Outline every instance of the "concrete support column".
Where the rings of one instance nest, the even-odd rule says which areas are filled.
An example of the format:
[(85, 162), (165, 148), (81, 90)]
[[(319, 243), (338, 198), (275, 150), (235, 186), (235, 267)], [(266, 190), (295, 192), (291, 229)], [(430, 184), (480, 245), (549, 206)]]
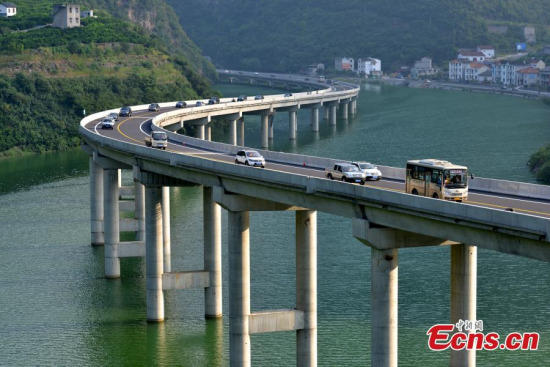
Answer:
[(238, 144), (237, 143), (237, 120), (229, 120), (230, 129), (229, 140), (229, 144), (234, 145)]
[(319, 130), (319, 109), (317, 108), (312, 108), (311, 111), (311, 121), (312, 131), (314, 132), (318, 132)]
[(104, 181), (104, 225), (105, 247), (104, 251), (105, 261), (105, 278), (120, 278), (120, 261), (118, 255), (118, 245), (120, 241), (119, 218), (119, 178), (120, 174), (118, 169), (105, 169), (103, 177)]
[(163, 268), (164, 272), (171, 272), (171, 235), (170, 206), (170, 187), (166, 186), (162, 186), (162, 212), (163, 246)]
[(267, 148), (268, 146), (268, 117), (270, 117), (266, 114), (262, 114), (261, 117), (261, 147), (263, 148)]
[(297, 112), (296, 110), (293, 110), (289, 111), (289, 139), (292, 140), (296, 140), (297, 122)]
[(163, 263), (163, 225), (162, 204), (163, 188), (159, 186), (145, 186), (146, 216), (146, 291), (147, 313), (147, 321), (154, 322), (160, 322), (164, 320), (164, 303), (162, 285)]
[(348, 104), (347, 108), (348, 106), (348, 115), (353, 116), (354, 114), (354, 101), (352, 101)]
[(221, 229), (221, 207), (213, 201), (213, 191), (212, 187), (203, 187), (204, 239), (204, 270), (209, 272), (209, 287), (205, 288), (205, 316), (208, 318), (216, 318), (222, 316), (222, 252)]
[(211, 141), (211, 124), (207, 124), (209, 125), (205, 125), (205, 138), (207, 141)]
[(330, 114), (330, 106), (326, 105), (324, 107), (324, 120), (329, 120)]
[(331, 125), (335, 126), (336, 125), (337, 117), (337, 106), (335, 105), (331, 106), (330, 107), (330, 118), (329, 125)]
[(141, 183), (136, 181), (134, 184), (134, 194), (135, 206), (134, 217), (137, 223), (136, 241), (145, 241), (145, 188)]
[(229, 323), (229, 328), (230, 366), (235, 367), (251, 367), (251, 351), (249, 329), (250, 305), (250, 263), (249, 240), (249, 211), (236, 212), (228, 211), (229, 253), (229, 314), (230, 318)]
[(341, 110), (342, 119), (347, 120), (348, 118), (349, 103), (343, 103), (341, 107), (342, 107)]
[(380, 250), (372, 248), (371, 252), (372, 268), (372, 318), (372, 339), (371, 366), (390, 367), (397, 367), (398, 356), (397, 352), (398, 348), (397, 328), (398, 322), (398, 249)]
[(274, 114), (270, 114), (269, 116), (268, 123), (268, 138), (269, 140), (273, 140), (274, 136)]
[[(477, 247), (463, 244), (451, 246), (451, 323), (456, 324), (459, 320), (476, 322), (477, 283)], [(475, 349), (470, 350), (464, 349), (462, 350), (451, 350), (450, 363), (450, 367), (474, 367), (476, 364), (476, 353)], [(467, 334), (473, 332), (473, 330), (467, 330)]]
[(237, 139), (237, 145), (242, 146), (246, 145), (245, 144), (245, 131), (244, 118), (242, 117), (238, 120), (237, 125), (237, 132), (238, 130)]
[(310, 367), (317, 366), (317, 211), (296, 211), (296, 309), (304, 311), (304, 328), (297, 330), (296, 340), (297, 346), (297, 366), (306, 366)]
[(205, 126), (203, 125), (197, 125), (196, 128), (196, 138), (203, 140), (205, 140)]
[(103, 168), (96, 164), (93, 160), (93, 156), (90, 156), (89, 160), (90, 180), (90, 194), (91, 238), (91, 244), (94, 246), (104, 245), (105, 242), (104, 235), (104, 184), (103, 180), (104, 172)]

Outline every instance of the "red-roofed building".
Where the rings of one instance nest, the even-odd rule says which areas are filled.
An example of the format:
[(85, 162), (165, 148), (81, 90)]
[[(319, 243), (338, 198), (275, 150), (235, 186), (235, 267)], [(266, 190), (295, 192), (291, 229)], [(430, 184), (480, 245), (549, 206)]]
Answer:
[(516, 72), (517, 78), (517, 85), (534, 85), (538, 83), (538, 77), (540, 70), (537, 68), (531, 67), (527, 67)]

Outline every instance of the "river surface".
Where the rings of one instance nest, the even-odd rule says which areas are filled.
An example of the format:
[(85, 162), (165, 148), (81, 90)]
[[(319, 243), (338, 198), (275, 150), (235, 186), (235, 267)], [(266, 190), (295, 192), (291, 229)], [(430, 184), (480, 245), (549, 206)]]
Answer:
[[(0, 366), (228, 366), (228, 294), (224, 280), (224, 319), (203, 320), (203, 290), (165, 291), (165, 323), (149, 325), (146, 320), (144, 259), (121, 259), (122, 277), (117, 280), (104, 280), (103, 247), (90, 247), (88, 157), (80, 151), (0, 160)], [(468, 166), (476, 176), (535, 182), (525, 163), (531, 153), (550, 141), (550, 109), (539, 102), (519, 98), (462, 92), (370, 85), (362, 85), (357, 116), (332, 128), (322, 119), (320, 133), (310, 132), (308, 110), (299, 111), (298, 139), (295, 143), (288, 141), (288, 115), (282, 112), (275, 117), (275, 137), (270, 149), (346, 159), (360, 159), (401, 168), (407, 159), (440, 158)], [(318, 366), (349, 366), (370, 365), (370, 250), (351, 237), (351, 221), (319, 212), (318, 221)], [(539, 332), (539, 351), (478, 351), (477, 366), (550, 366), (550, 264), (478, 249), (478, 320), (483, 320), (484, 332), (497, 332), (504, 336), (512, 332)], [(426, 332), (431, 325), (449, 321), (450, 277), (450, 253), (448, 248), (420, 248), (399, 251), (399, 361), (401, 366), (448, 366), (449, 353), (429, 351)], [(251, 310), (295, 307), (294, 213), (251, 213)], [(175, 272), (202, 268), (202, 192), (200, 188), (173, 188), (171, 198), (172, 242), (172, 268)], [(295, 337), (293, 332), (252, 335), (251, 339), (253, 366), (295, 366)], [(246, 145), (258, 147), (260, 143), (259, 116), (246, 117)], [(274, 92), (250, 87), (219, 85), (225, 96)], [(225, 212), (223, 216), (223, 267), (227, 269), (227, 231)], [(123, 174), (124, 183), (132, 182), (129, 173)]]

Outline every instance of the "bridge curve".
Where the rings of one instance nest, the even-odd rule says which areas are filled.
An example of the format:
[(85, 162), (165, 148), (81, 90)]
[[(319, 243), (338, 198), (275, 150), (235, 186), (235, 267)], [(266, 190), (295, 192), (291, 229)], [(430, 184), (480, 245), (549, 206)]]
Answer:
[[(359, 92), (358, 86), (342, 83), (332, 86), (301, 93), (267, 96), (262, 100), (235, 102), (224, 98), (220, 104), (175, 110), (175, 102), (160, 104), (161, 112), (149, 113), (146, 105), (132, 106), (135, 115), (118, 123), (115, 131), (102, 131), (98, 129), (100, 119), (113, 110), (99, 112), (82, 119), (80, 129), (85, 149), (90, 155), (92, 241), (106, 245), (106, 277), (120, 277), (118, 259), (126, 253), (136, 256), (155, 254), (152, 259), (147, 258), (148, 296), (148, 319), (155, 322), (163, 319), (162, 289), (183, 288), (173, 279), (184, 277), (181, 273), (173, 276), (162, 263), (163, 238), (162, 217), (166, 218), (166, 191), (163, 186), (203, 185), (205, 194), (205, 269), (193, 274), (188, 282), (207, 288), (207, 316), (221, 315), (219, 205), (228, 210), (230, 229), (230, 315), (231, 365), (250, 365), (249, 333), (279, 330), (297, 330), (299, 365), (314, 365), (316, 361), (316, 292), (311, 284), (316, 282), (316, 212), (321, 211), (353, 219), (353, 234), (358, 240), (372, 248), (373, 286), (379, 293), (373, 297), (373, 365), (397, 365), (397, 269), (398, 249), (407, 247), (453, 245), (451, 262), (453, 266), (452, 277), (460, 280), (451, 302), (452, 319), (475, 319), (476, 246), (550, 262), (550, 192), (544, 186), (479, 179), (478, 196), (472, 193), (474, 203), (456, 203), (405, 194), (401, 188), (403, 169), (381, 166), (384, 176), (393, 180), (362, 186), (326, 180), (322, 170), (339, 160), (262, 150), (268, 164), (264, 170), (233, 164), (237, 141), (236, 124), (244, 115), (257, 114), (261, 116), (262, 146), (269, 136), (269, 115), (278, 112), (289, 112), (289, 138), (295, 138), (292, 112), (299, 108), (330, 108), (329, 118), (336, 123), (336, 106), (342, 104), (347, 111), (354, 112), (353, 104)], [(291, 310), (264, 313), (251, 313), (249, 307), (250, 295), (246, 279), (248, 255), (248, 213), (259, 210), (296, 210), (297, 264), (302, 270), (297, 280), (297, 306)], [(119, 243), (118, 169), (131, 168), (135, 180), (145, 186), (135, 188), (136, 206), (141, 213), (136, 226), (141, 229), (141, 240), (131, 244)], [(232, 145), (208, 141), (208, 134), (199, 128), (199, 139), (174, 133), (187, 122), (204, 128), (214, 118), (224, 118), (231, 124)], [(145, 147), (141, 140), (151, 130), (163, 130), (169, 134), (169, 148), (166, 152)], [(452, 352), (451, 358), (472, 360), (472, 351)], [(262, 78), (261, 74), (245, 73), (249, 78)], [(512, 213), (503, 208), (516, 208)]]

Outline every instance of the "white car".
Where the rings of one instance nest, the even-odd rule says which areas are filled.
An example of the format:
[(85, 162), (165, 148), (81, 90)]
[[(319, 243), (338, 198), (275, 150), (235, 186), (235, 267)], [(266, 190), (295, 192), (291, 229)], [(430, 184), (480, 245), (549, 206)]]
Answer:
[(380, 170), (378, 170), (378, 168), (372, 164), (367, 162), (350, 162), (357, 167), (366, 175), (366, 179), (369, 180), (379, 180), (382, 178), (382, 174)]
[(237, 164), (244, 164), (248, 166), (259, 166), (263, 168), (265, 167), (265, 160), (261, 154), (254, 150), (241, 150), (236, 153), (235, 162)]
[(101, 128), (104, 129), (113, 129), (114, 127), (115, 122), (113, 118), (111, 117), (106, 117), (102, 120), (101, 125), (102, 123)]

